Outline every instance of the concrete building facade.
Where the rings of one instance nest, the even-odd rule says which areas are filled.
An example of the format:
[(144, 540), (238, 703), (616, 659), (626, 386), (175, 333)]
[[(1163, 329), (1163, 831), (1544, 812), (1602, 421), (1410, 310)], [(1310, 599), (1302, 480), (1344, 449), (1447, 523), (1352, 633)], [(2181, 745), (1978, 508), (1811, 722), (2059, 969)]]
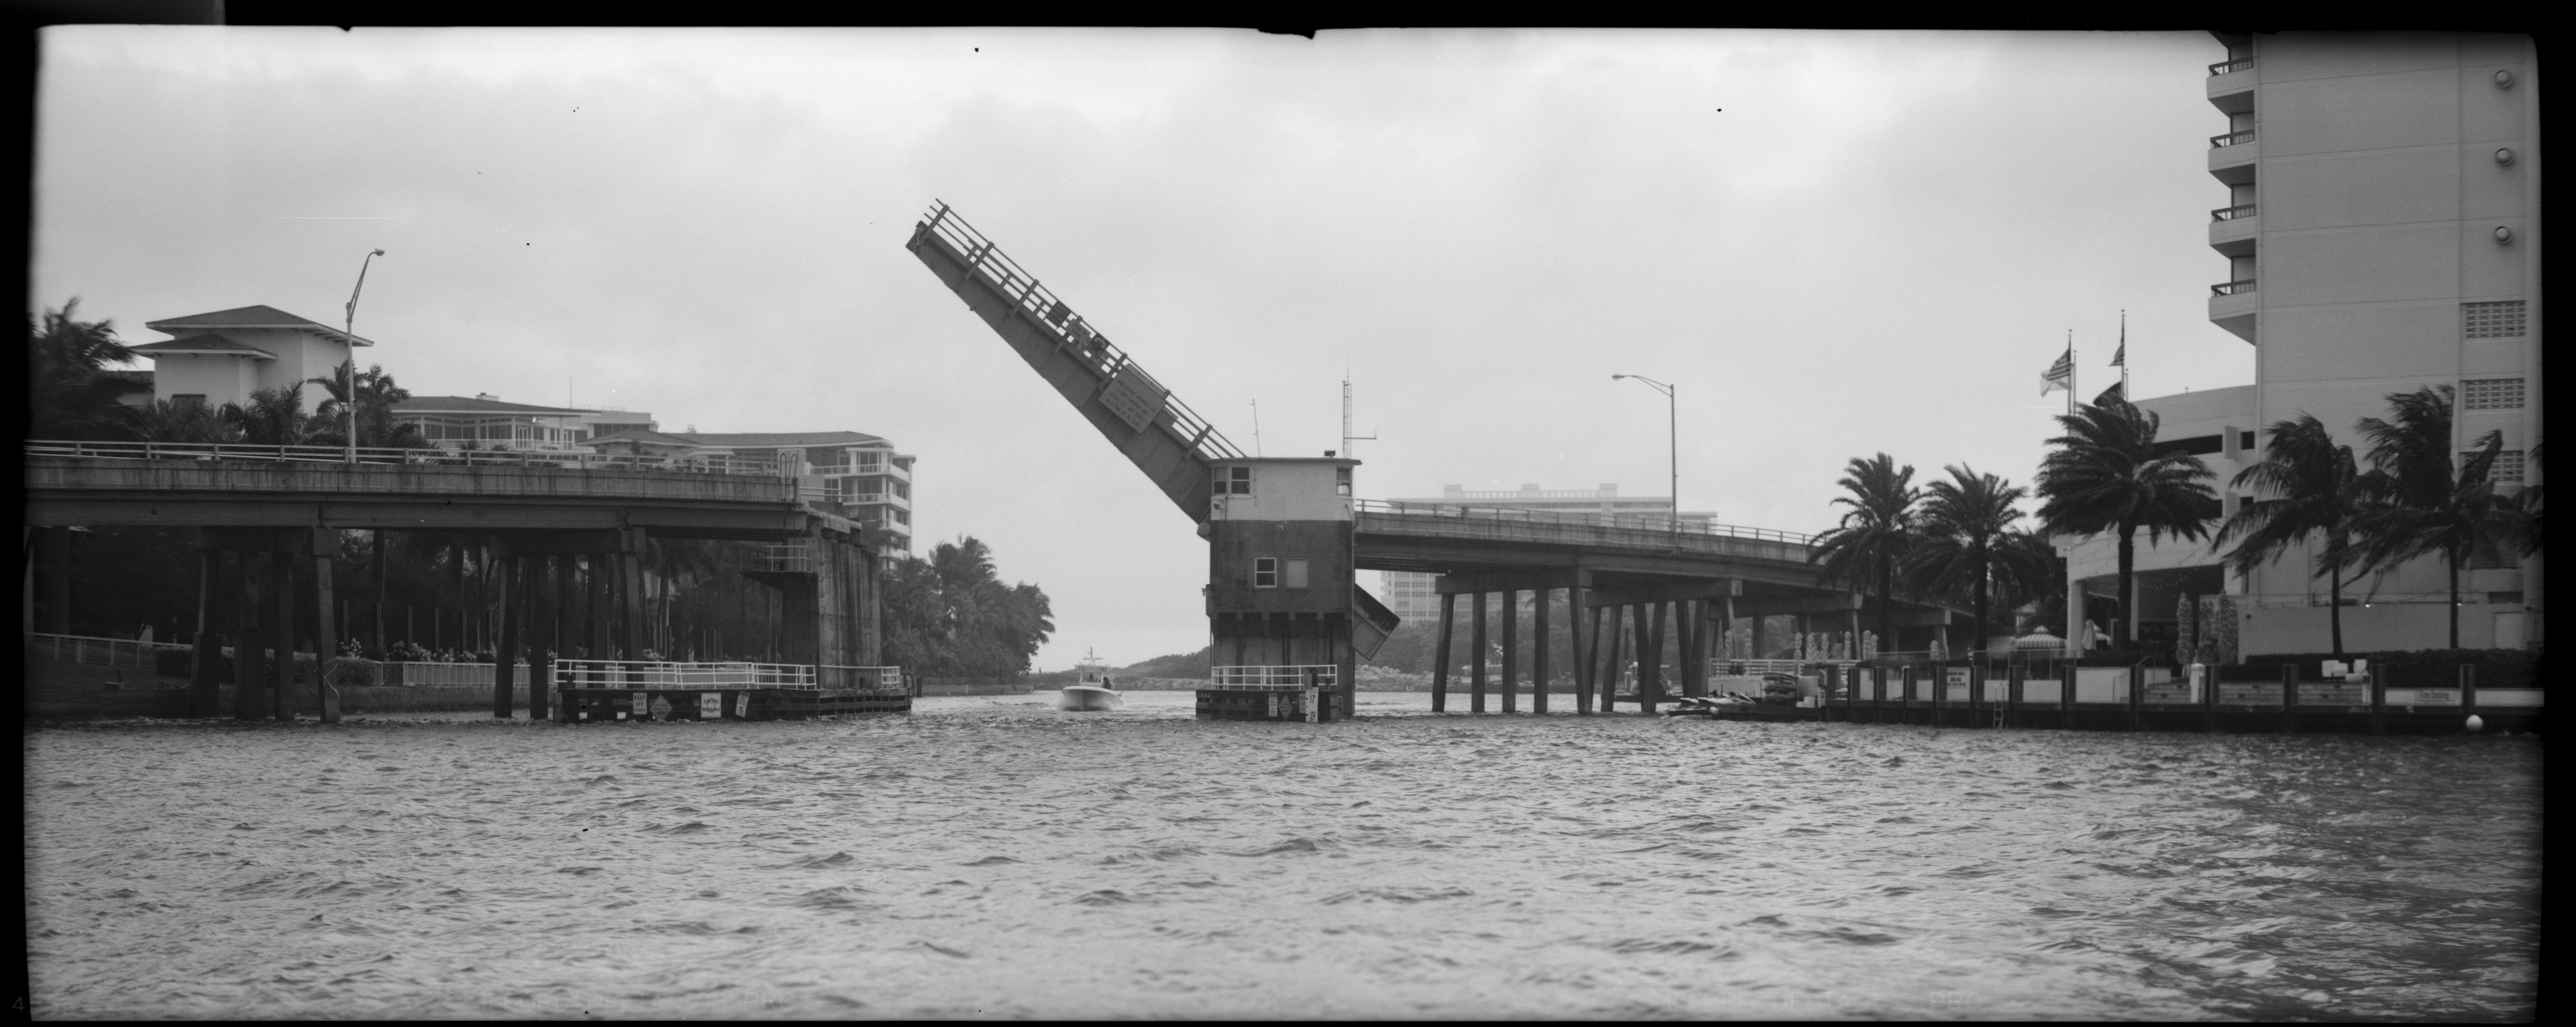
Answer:
[[(2209, 242), (2227, 268), (2208, 299), (2210, 320), (2256, 347), (2256, 381), (2248, 387), (2139, 400), (2165, 415), (2164, 439), (2218, 437), (2210, 458), (2220, 486), (2261, 449), (2272, 423), (2311, 413), (2358, 453), (2367, 448), (2354, 424), (2363, 417), (2387, 417), (2387, 395), (2446, 385), (2456, 390), (2454, 451), (2466, 453), (2489, 431), (2501, 432), (2503, 451), (2493, 478), (2504, 492), (2539, 483), (2539, 470), (2523, 458), (2541, 439), (2542, 363), (2540, 83), (2533, 41), (2529, 37), (2462, 33), (2219, 33), (2226, 58), (2208, 67), (2207, 98), (2227, 121), (2208, 149), (2208, 171), (2227, 192), (2209, 222)], [(2221, 588), (2236, 598), (2242, 654), (2326, 649), (2327, 583), (2313, 572), (2320, 542), (2243, 578), (2222, 578), (2209, 548), (2168, 546), (2139, 557), (2147, 584), (2135, 607), (2144, 627), (2177, 619), (2177, 593)], [(2347, 584), (2346, 644), (2352, 648), (2423, 648), (2447, 644), (2447, 570), (2437, 558)], [(2540, 561), (2497, 558), (2463, 573), (2460, 642), (2467, 647), (2537, 646), (2543, 600)], [(2099, 538), (2075, 546), (2073, 573), (2095, 591), (2109, 593), (2110, 543)]]
[(248, 405), (253, 391), (302, 386), (302, 408), (309, 414), (329, 395), (322, 387), (304, 384), (311, 378), (330, 378), (351, 356), (354, 346), (373, 346), (370, 340), (263, 304), (146, 322), (146, 328), (172, 335), (172, 339), (133, 346), (138, 355), (153, 360), (153, 398), (219, 407), (227, 403)]

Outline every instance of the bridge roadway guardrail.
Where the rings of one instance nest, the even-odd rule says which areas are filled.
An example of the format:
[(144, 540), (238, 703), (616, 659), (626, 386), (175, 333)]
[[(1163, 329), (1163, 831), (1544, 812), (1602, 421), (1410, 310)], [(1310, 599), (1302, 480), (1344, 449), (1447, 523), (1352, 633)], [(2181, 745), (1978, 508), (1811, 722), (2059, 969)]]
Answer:
[(674, 689), (769, 688), (867, 692), (899, 694), (906, 690), (900, 667), (754, 663), (737, 661), (693, 662), (592, 660), (555, 660), (554, 679), (560, 688)]
[[(1708, 543), (1725, 540), (1778, 543), (1804, 550), (1815, 545), (1815, 536), (1780, 530), (1727, 525), (1682, 523), (1677, 532), (1669, 519), (1649, 516), (1525, 510), (1457, 504), (1396, 503), (1378, 500), (1355, 500), (1352, 508), (1362, 530), (1454, 537), (1480, 537), (1506, 541), (1573, 542), (1630, 546), (1668, 547), (1677, 535), (1688, 548), (1711, 548)], [(1781, 553), (1781, 557), (1805, 560), (1805, 552)]]
[[(355, 463), (375, 465), (553, 468), (572, 470), (639, 470), (775, 478), (792, 477), (780, 463), (725, 455), (679, 458), (579, 452), (360, 447), (355, 452)], [(344, 447), (221, 443), (99, 442), (63, 440), (27, 440), (21, 451), (28, 456), (41, 456), (153, 460), (248, 461), (349, 464), (352, 452)]]

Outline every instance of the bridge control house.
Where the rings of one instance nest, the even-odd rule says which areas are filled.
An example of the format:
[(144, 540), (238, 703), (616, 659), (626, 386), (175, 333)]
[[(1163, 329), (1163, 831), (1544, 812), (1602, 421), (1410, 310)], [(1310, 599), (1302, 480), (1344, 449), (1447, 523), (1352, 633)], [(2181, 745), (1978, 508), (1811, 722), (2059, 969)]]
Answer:
[(1199, 693), (1199, 710), (1203, 719), (1283, 719), (1334, 720), (1348, 715), (1357, 658), (1372, 657), (1399, 620), (1356, 585), (1352, 492), (1353, 459), (1327, 458), (1259, 458), (1227, 461), (1211, 467), (1208, 517), (1199, 530), (1208, 540), (1210, 565), (1206, 597), (1213, 649), (1210, 688)]

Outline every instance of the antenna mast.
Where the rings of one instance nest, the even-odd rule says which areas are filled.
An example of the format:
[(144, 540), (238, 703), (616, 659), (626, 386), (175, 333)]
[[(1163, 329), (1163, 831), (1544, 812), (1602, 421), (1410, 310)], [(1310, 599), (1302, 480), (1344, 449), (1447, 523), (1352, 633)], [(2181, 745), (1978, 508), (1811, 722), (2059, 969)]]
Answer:
[(1353, 434), (1353, 409), (1352, 388), (1347, 369), (1341, 384), (1341, 433), (1342, 447), (1339, 455), (1347, 459), (1356, 459), (1352, 443), (1359, 439), (1376, 440), (1377, 435), (1357, 436)]

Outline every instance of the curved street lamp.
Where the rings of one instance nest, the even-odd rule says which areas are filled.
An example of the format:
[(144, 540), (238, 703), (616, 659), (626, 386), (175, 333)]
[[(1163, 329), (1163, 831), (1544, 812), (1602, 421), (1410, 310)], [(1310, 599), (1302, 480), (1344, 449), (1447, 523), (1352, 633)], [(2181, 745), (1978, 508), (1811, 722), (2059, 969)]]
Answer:
[(344, 310), (344, 334), (348, 349), (346, 394), (344, 398), (344, 410), (346, 433), (346, 461), (353, 464), (357, 463), (355, 414), (359, 387), (355, 365), (354, 311), (362, 288), (365, 275), (373, 256), (385, 255), (385, 251), (378, 247), (362, 260), (362, 267), (351, 297)]
[(1677, 452), (1677, 413), (1676, 386), (1639, 375), (1627, 374), (1612, 374), (1612, 380), (1634, 379), (1668, 396), (1668, 449), (1670, 460), (1670, 500), (1672, 504), (1669, 522), (1673, 548), (1679, 550), (1679, 518)]

